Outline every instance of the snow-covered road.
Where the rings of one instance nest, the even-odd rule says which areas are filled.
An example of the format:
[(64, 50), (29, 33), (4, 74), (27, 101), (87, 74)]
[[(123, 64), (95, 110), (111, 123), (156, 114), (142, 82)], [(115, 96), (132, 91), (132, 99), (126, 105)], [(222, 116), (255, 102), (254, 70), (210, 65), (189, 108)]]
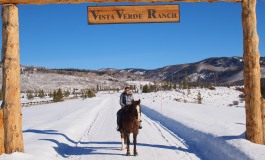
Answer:
[(139, 155), (137, 158), (133, 157), (124, 157), (126, 152), (119, 149), (121, 145), (119, 135), (117, 131), (115, 131), (116, 125), (116, 113), (120, 106), (118, 105), (119, 100), (117, 95), (112, 95), (108, 97), (108, 100), (93, 122), (93, 124), (89, 127), (87, 129), (83, 136), (77, 144), (74, 154), (69, 157), (73, 159), (84, 160), (88, 159), (91, 160), (95, 159), (96, 160), (113, 159), (117, 160), (122, 159), (137, 159), (148, 160), (146, 159), (159, 160), (163, 159), (170, 160), (174, 160), (179, 159), (184, 160), (199, 159), (188, 147), (182, 139), (173, 134), (168, 131), (161, 125), (145, 116), (143, 116), (143, 128), (140, 132), (138, 139), (138, 143), (137, 147)]
[(118, 94), (101, 94), (94, 98), (82, 100), (82, 99), (64, 101), (64, 102), (34, 106), (30, 108), (23, 108), (23, 131), (25, 146), (25, 153), (15, 153), (11, 155), (4, 155), (0, 156), (0, 160), (52, 160), (56, 159), (97, 160), (118, 160), (122, 159), (153, 160), (159, 160), (163, 159), (170, 160), (174, 160), (179, 159), (183, 160), (200, 159), (194, 154), (192, 149), (186, 144), (184, 140), (180, 138), (155, 121), (143, 115), (143, 127), (138, 136), (138, 142), (137, 147), (139, 155), (137, 158), (133, 156), (129, 157), (125, 157), (126, 151), (121, 151), (120, 133), (116, 131), (116, 113), (120, 107)]

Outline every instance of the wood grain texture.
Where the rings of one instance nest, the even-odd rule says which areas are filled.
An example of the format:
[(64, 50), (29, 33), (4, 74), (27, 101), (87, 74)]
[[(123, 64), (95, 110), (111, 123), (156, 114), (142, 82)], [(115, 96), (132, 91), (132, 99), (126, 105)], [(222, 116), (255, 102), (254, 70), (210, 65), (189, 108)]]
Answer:
[(150, 6), (110, 6), (92, 7), (88, 7), (88, 23), (91, 24), (109, 24), (130, 23), (155, 23), (160, 22), (158, 23), (165, 22), (178, 22), (180, 21), (179, 10), (179, 5), (154, 5)]
[(247, 139), (254, 143), (263, 144), (263, 134), (261, 114), (261, 102), (260, 79), (260, 54), (258, 48), (259, 42), (259, 38), (257, 32), (256, 9), (256, 0), (242, 0), (242, 23), (243, 27), (244, 47), (244, 83), (246, 98), (245, 97), (246, 119), (246, 135)]
[(18, 10), (17, 6), (13, 5), (3, 5), (2, 8), (2, 58), (3, 72), (2, 70), (3, 78), (3, 105), (4, 124), (5, 146), (5, 153), (9, 154), (17, 151), (22, 153), (24, 150), (22, 131), (22, 116), (20, 102), (20, 68), (19, 45), (19, 31), (18, 14)]
[(243, 0), (0, 0), (0, 4), (40, 4), (38, 5), (47, 4), (76, 4), (93, 2), (102, 3), (120, 2), (240, 2)]
[(4, 138), (4, 131), (3, 116), (3, 110), (4, 109), (0, 108), (0, 155), (4, 153), (5, 153)]

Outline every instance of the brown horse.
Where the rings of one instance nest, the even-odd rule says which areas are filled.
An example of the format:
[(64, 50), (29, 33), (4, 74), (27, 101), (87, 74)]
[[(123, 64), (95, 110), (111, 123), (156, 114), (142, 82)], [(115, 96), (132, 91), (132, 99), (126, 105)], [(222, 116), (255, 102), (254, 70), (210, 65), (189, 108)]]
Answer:
[(134, 156), (137, 156), (138, 154), (136, 149), (137, 137), (139, 130), (138, 114), (137, 110), (137, 106), (141, 107), (140, 106), (140, 99), (137, 101), (132, 100), (132, 104), (129, 106), (124, 108), (124, 111), (122, 119), (121, 140), (122, 138), (122, 150), (125, 149), (124, 146), (124, 140), (127, 146), (127, 151), (126, 155), (129, 156), (130, 156), (130, 133), (133, 133), (134, 152)]

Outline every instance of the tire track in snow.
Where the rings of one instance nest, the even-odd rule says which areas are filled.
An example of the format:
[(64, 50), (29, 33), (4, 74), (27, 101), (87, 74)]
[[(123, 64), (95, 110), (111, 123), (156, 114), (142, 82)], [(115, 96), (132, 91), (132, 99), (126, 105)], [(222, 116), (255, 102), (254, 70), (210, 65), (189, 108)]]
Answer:
[[(151, 119), (145, 115), (143, 113), (144, 117), (145, 122), (146, 121), (158, 131), (164, 139), (170, 146), (180, 148), (178, 147), (187, 148), (189, 147), (186, 145), (184, 140), (180, 138), (169, 130), (162, 125), (158, 122)], [(183, 156), (179, 158), (182, 160), (192, 160), (192, 157), (188, 154), (185, 152), (183, 152), (181, 153), (177, 150), (174, 151), (178, 154), (183, 154)]]
[[(199, 159), (193, 152), (192, 154), (184, 141), (172, 133), (171, 133), (164, 127), (158, 123), (147, 117), (143, 114), (143, 128), (140, 132), (138, 136), (137, 151), (138, 149), (139, 156), (137, 157), (132, 156), (128, 157), (125, 156), (126, 151), (121, 151), (120, 135), (116, 130), (116, 111), (120, 108), (119, 103), (119, 96), (115, 94), (109, 96), (105, 106), (98, 114), (94, 120), (89, 126), (83, 136), (79, 141), (76, 146), (76, 153), (68, 159), (83, 160), (94, 160), (98, 159), (103, 160), (108, 159), (122, 160), (127, 159), (146, 160), (150, 159), (155, 160), (159, 160), (163, 159), (172, 160), (179, 159), (186, 160), (190, 160)], [(133, 145), (131, 144), (131, 153), (133, 153)], [(131, 141), (132, 143), (132, 135), (131, 137)]]

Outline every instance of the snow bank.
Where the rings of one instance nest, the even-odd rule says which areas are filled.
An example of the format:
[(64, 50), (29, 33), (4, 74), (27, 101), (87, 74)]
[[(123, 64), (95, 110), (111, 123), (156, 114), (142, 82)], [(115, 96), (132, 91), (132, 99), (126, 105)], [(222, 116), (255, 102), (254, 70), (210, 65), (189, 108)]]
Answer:
[[(213, 91), (204, 89), (196, 90), (191, 91), (191, 95), (187, 95), (187, 91), (177, 91), (161, 92), (145, 94), (138, 94), (134, 97), (142, 99), (143, 113), (152, 119), (157, 121), (183, 139), (189, 144), (189, 147), (193, 147), (203, 159), (213, 159), (217, 160), (230, 159), (258, 159), (256, 160), (264, 159), (265, 153), (265, 146), (251, 143), (245, 139), (245, 115), (244, 102), (239, 104), (237, 107), (228, 107), (229, 104), (235, 100), (238, 100), (241, 93), (231, 88), (218, 87), (217, 89)], [(196, 100), (195, 98), (199, 90), (203, 96), (203, 104), (195, 104)], [(184, 99), (180, 102), (174, 100), (180, 98)], [(183, 103), (183, 101), (190, 102), (188, 103)]]

